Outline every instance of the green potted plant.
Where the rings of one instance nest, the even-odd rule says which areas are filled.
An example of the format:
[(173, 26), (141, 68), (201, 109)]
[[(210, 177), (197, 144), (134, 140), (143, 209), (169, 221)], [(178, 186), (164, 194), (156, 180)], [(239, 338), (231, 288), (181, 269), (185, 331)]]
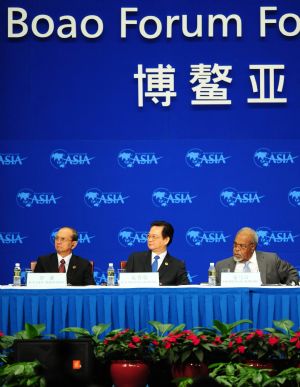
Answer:
[(36, 387), (46, 387), (46, 381), (42, 374), (42, 368), (41, 364), (37, 361), (31, 362), (17, 362), (15, 363), (2, 365), (0, 368), (0, 386), (11, 387), (27, 386)]
[(172, 383), (173, 375), (172, 377), (171, 366), (167, 354), (167, 352), (163, 338), (167, 336), (173, 330), (177, 331), (185, 328), (185, 324), (181, 324), (175, 327), (175, 324), (166, 323), (162, 323), (158, 321), (152, 321), (154, 320), (148, 322), (155, 331), (151, 333), (152, 341), (152, 357), (150, 377), (148, 383), (150, 387), (154, 386), (155, 387), (157, 386), (157, 379), (165, 387), (172, 387), (175, 385)]
[(273, 321), (274, 327), (270, 328), (266, 328), (266, 331), (277, 335), (280, 339), (282, 350), (282, 360), (285, 360), (284, 368), (290, 365), (299, 366), (300, 362), (300, 330), (294, 331), (293, 329), (294, 323), (290, 320), (281, 320), (277, 321)]
[(22, 339), (20, 340), (43, 338), (42, 332), (46, 329), (44, 324), (39, 324), (33, 325), (26, 323), (24, 330), (18, 332), (14, 335), (5, 335), (0, 331), (0, 385), (8, 387), (21, 386), (44, 387), (46, 383), (43, 373), (43, 367), (38, 361), (28, 362), (13, 362), (12, 354), (14, 341), (17, 339)]
[(119, 329), (111, 331), (104, 339), (103, 342), (105, 357), (110, 363), (110, 370), (113, 383), (119, 387), (126, 386), (144, 386), (147, 382), (150, 370), (149, 363), (151, 362), (153, 354), (153, 337), (147, 333), (143, 332), (137, 332), (132, 329), (129, 328), (125, 329)]
[(165, 337), (161, 340), (165, 350), (167, 358), (172, 365), (172, 374), (174, 378), (183, 377), (192, 377), (200, 375), (208, 375), (208, 369), (205, 360), (206, 355), (214, 348), (216, 347), (216, 336), (205, 334), (201, 331), (187, 330), (180, 330), (176, 329), (172, 331)]
[(288, 351), (288, 359), (292, 360), (299, 368), (300, 364), (300, 330), (294, 332), (292, 336), (289, 340), (288, 348), (287, 353)]
[(258, 368), (268, 368), (273, 369), (274, 367), (273, 361), (282, 358), (286, 349), (285, 345), (277, 334), (273, 333), (267, 333), (259, 329), (255, 329), (257, 330), (232, 334), (223, 342), (224, 348), (227, 349), (230, 359), (236, 361), (248, 363), (248, 364)]
[(244, 386), (251, 387), (257, 386), (262, 387), (268, 386), (272, 387), (287, 386), (299, 386), (300, 380), (300, 368), (289, 368), (276, 375), (272, 374), (269, 369), (260, 369), (249, 366), (243, 363), (233, 362), (228, 363), (217, 363), (209, 365), (210, 372), (209, 376), (217, 381), (221, 385), (229, 387), (235, 386), (240, 387)]

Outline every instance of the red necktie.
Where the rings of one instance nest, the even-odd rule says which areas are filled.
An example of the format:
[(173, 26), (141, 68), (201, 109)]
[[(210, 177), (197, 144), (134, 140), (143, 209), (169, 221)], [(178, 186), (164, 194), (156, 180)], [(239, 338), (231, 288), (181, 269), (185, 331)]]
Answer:
[(65, 267), (65, 261), (63, 258), (60, 262), (60, 264), (58, 270), (59, 273), (64, 273), (66, 272)]

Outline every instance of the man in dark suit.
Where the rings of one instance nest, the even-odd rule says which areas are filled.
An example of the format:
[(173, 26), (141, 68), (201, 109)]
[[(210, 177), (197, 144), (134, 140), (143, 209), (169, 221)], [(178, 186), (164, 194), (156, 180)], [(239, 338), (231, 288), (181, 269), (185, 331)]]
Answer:
[(163, 221), (154, 221), (151, 225), (150, 231), (147, 237), (149, 251), (145, 252), (139, 252), (131, 254), (128, 259), (126, 266), (126, 272), (146, 272), (159, 271), (159, 279), (160, 285), (187, 285), (189, 282), (184, 262), (171, 256), (167, 251), (167, 247), (172, 242), (174, 231), (173, 227), (170, 223)]
[(221, 284), (221, 271), (240, 272), (259, 272), (261, 277), (262, 284), (277, 284), (298, 285), (299, 281), (299, 278), (297, 270), (287, 262), (283, 260), (275, 253), (256, 251), (256, 249), (258, 242), (258, 237), (255, 231), (248, 227), (243, 227), (236, 235), (233, 248), (233, 257), (228, 258), (218, 262), (216, 265), (216, 276), (217, 284)]
[(38, 273), (51, 272), (49, 273), (62, 272), (67, 272), (67, 283), (74, 286), (95, 285), (92, 270), (91, 263), (87, 260), (75, 255), (72, 252), (78, 243), (78, 235), (75, 229), (68, 227), (62, 227), (57, 233), (55, 237), (55, 246), (56, 252), (49, 255), (38, 257), (37, 263), (34, 272)]

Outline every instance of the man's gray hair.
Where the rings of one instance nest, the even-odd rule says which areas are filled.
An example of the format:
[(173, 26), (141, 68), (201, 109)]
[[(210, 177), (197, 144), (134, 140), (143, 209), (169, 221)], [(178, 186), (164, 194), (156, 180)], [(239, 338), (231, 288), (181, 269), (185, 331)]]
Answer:
[(255, 230), (249, 227), (244, 227), (242, 228), (238, 231), (236, 235), (240, 234), (242, 232), (246, 232), (250, 234), (252, 236), (253, 242), (256, 245), (258, 245), (258, 236)]

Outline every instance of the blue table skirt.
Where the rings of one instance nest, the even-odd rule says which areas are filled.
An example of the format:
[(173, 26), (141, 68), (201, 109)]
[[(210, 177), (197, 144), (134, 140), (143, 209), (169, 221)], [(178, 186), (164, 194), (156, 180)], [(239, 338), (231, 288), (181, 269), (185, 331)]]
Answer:
[(243, 319), (249, 319), (254, 322), (253, 326), (259, 328), (271, 327), (273, 320), (290, 319), (295, 322), (295, 327), (299, 327), (300, 317), (300, 288), (249, 288), (173, 287), (129, 289), (96, 287), (57, 289), (18, 289), (3, 287), (0, 290), (0, 330), (6, 334), (13, 334), (23, 329), (25, 322), (33, 324), (45, 323), (46, 327), (45, 333), (52, 333), (64, 338), (65, 334), (58, 334), (63, 327), (82, 327), (90, 330), (92, 326), (101, 323), (111, 323), (111, 329), (130, 327), (137, 330), (142, 329), (151, 330), (148, 321), (155, 320), (165, 323), (172, 323), (176, 325), (185, 323), (187, 328), (203, 326), (211, 327), (215, 319), (228, 323)]

